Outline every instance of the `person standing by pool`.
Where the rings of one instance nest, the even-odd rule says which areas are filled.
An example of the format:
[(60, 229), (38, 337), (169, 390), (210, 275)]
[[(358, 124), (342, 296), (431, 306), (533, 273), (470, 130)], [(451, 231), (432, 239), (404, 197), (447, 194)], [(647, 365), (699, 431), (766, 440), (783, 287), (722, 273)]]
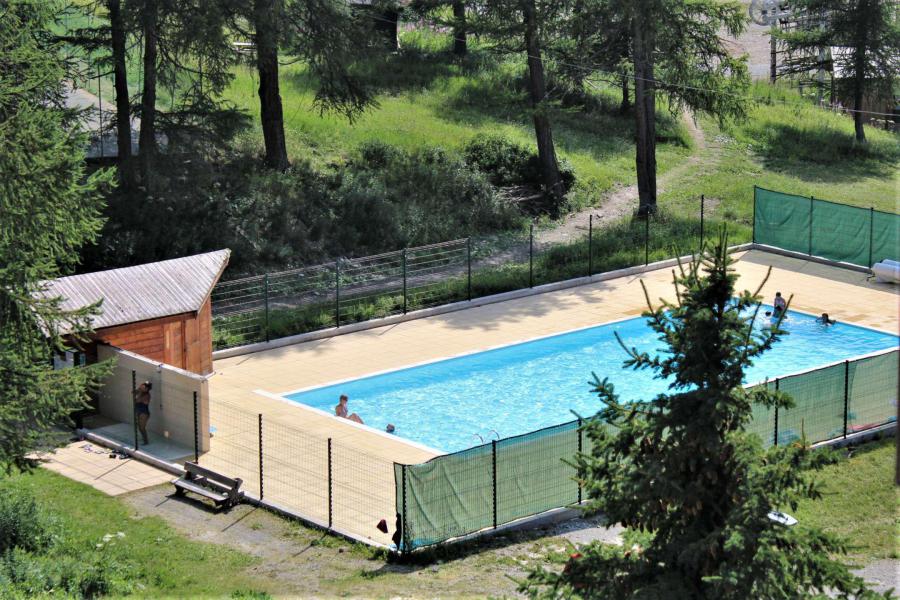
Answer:
[(785, 311), (786, 307), (786, 302), (782, 296), (780, 291), (775, 293), (775, 298), (773, 303), (775, 316), (779, 316)]
[(150, 443), (147, 431), (147, 426), (150, 416), (150, 406), (151, 397), (150, 390), (152, 389), (152, 385), (150, 381), (144, 381), (133, 392), (137, 425), (142, 437), (144, 446)]
[(348, 414), (349, 412), (347, 407), (348, 401), (348, 396), (343, 394), (339, 397), (339, 404), (335, 406), (335, 415), (341, 418), (345, 418), (360, 424), (364, 424), (363, 420), (356, 413)]

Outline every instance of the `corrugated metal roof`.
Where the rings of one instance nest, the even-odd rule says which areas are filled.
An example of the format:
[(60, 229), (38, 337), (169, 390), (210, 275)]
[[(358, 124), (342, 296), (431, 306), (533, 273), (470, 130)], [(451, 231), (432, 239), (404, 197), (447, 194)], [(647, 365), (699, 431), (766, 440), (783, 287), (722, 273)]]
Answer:
[(228, 262), (230, 250), (226, 249), (192, 256), (122, 268), (65, 277), (46, 281), (40, 294), (46, 297), (63, 297), (62, 308), (69, 310), (79, 309), (102, 299), (101, 314), (94, 318), (92, 325), (95, 330), (108, 327), (197, 311), (209, 295)]

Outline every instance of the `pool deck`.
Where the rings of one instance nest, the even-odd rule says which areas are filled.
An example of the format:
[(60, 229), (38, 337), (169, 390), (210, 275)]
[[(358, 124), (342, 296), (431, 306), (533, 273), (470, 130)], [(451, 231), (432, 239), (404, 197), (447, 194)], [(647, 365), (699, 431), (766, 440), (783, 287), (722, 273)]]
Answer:
[[(609, 280), (304, 343), (215, 361), (215, 374), (209, 382), (213, 416), (217, 402), (269, 417), (317, 439), (331, 438), (374, 459), (387, 462), (416, 463), (431, 459), (437, 452), (309, 408), (272, 397), (292, 391), (391, 370), (640, 315), (646, 305), (639, 281), (645, 282), (651, 298), (672, 297), (672, 269), (660, 269), (638, 275)], [(863, 273), (755, 250), (737, 255), (738, 289), (758, 287), (770, 265), (773, 271), (762, 293), (769, 303), (777, 290), (793, 298), (792, 309), (818, 314), (827, 311), (834, 319), (897, 333), (900, 295), (896, 286), (868, 281)], [(392, 481), (383, 482), (389, 489), (371, 491), (387, 500), (393, 497)], [(217, 453), (214, 437), (210, 457)]]

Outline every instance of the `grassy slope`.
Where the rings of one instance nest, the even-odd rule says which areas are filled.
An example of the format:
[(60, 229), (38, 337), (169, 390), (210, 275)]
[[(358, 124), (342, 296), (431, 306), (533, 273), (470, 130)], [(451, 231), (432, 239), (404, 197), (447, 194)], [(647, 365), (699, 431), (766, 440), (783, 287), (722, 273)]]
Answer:
[[(524, 91), (515, 84), (521, 72), (517, 59), (504, 61), (491, 54), (476, 51), (465, 63), (454, 62), (443, 50), (444, 39), (405, 31), (401, 36), (405, 52), (382, 59), (374, 59), (365, 67), (378, 86), (377, 104), (351, 124), (344, 117), (333, 114), (321, 115), (314, 105), (314, 86), (302, 64), (287, 65), (281, 69), (281, 89), (289, 154), (293, 160), (305, 159), (319, 165), (341, 161), (362, 142), (378, 140), (410, 149), (425, 146), (439, 146), (455, 151), (478, 133), (497, 133), (534, 147), (534, 134)], [(595, 203), (601, 193), (617, 183), (631, 184), (635, 173), (632, 117), (618, 115), (614, 108), (618, 100), (611, 89), (597, 101), (603, 108), (586, 115), (574, 109), (555, 108), (550, 115), (558, 154), (573, 164), (581, 182), (577, 204)], [(248, 111), (256, 123), (243, 142), (259, 147), (262, 138), (257, 123), (259, 111), (256, 74), (251, 68), (236, 68), (234, 81), (225, 97)], [(685, 126), (661, 110), (660, 135), (671, 141), (659, 145), (658, 160), (661, 174), (682, 161), (690, 152), (690, 138)]]
[(715, 205), (713, 216), (750, 225), (752, 220), (752, 185), (892, 212), (900, 210), (900, 136), (870, 127), (866, 131), (869, 142), (866, 148), (853, 143), (853, 123), (849, 117), (809, 106), (796, 106), (804, 100), (794, 91), (757, 83), (753, 90), (760, 102), (750, 109), (747, 121), (720, 126), (709, 118), (700, 121), (710, 147), (705, 161), (661, 195), (660, 205), (697, 210), (696, 200), (702, 193)]
[[(267, 581), (249, 576), (246, 571), (255, 561), (252, 557), (224, 546), (188, 541), (158, 517), (139, 517), (118, 500), (89, 487), (43, 469), (37, 469), (32, 474), (12, 476), (11, 480), (0, 479), (0, 483), (30, 489), (38, 501), (60, 520), (68, 546), (81, 549), (84, 554), (105, 551), (108, 559), (129, 565), (135, 596), (151, 598), (201, 596), (227, 596), (236, 591), (268, 589)], [(105, 534), (114, 534), (120, 531), (126, 534), (102, 550), (95, 548)]]
[(818, 501), (803, 501), (795, 514), (801, 524), (808, 524), (842, 536), (848, 543), (848, 553), (860, 562), (883, 558), (900, 559), (900, 488), (893, 483), (896, 440), (892, 439), (868, 444), (856, 449), (852, 457), (826, 468), (818, 477), (824, 497)]

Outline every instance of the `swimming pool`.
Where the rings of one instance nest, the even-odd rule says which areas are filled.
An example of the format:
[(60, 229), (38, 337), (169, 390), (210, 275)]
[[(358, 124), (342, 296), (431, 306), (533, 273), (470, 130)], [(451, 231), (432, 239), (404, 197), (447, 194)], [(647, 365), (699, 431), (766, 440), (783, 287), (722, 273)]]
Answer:
[[(613, 335), (616, 331), (626, 344), (651, 353), (662, 346), (644, 318), (639, 317), (340, 383), (286, 394), (284, 398), (332, 413), (341, 393), (350, 396), (349, 409), (361, 415), (365, 423), (383, 431), (388, 422), (395, 425), (397, 436), (446, 452), (457, 451), (499, 437), (510, 437), (574, 419), (571, 410), (587, 417), (599, 409), (598, 398), (590, 392), (591, 373), (610, 378), (624, 401), (644, 400), (666, 390), (667, 382), (655, 379), (650, 371), (633, 371), (622, 368), (626, 355)], [(843, 323), (828, 327), (816, 323), (814, 317), (791, 311), (782, 328), (790, 332), (746, 372), (751, 383), (898, 346), (898, 336)]]

